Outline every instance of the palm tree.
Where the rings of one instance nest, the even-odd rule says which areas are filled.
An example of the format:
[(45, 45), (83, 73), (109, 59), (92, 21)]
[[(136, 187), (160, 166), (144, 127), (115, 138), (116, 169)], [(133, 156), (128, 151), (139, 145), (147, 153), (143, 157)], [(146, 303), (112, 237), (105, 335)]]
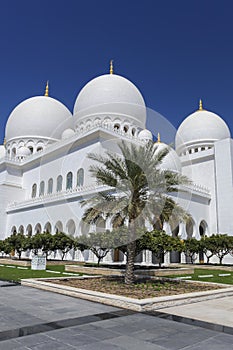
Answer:
[(83, 200), (82, 205), (86, 207), (83, 217), (84, 221), (90, 223), (96, 223), (101, 217), (106, 219), (110, 217), (113, 227), (127, 226), (128, 230), (127, 249), (127, 258), (125, 278), (125, 284), (132, 284), (134, 280), (134, 265), (136, 250), (137, 229), (145, 228), (146, 223), (150, 223), (154, 226), (166, 219), (172, 218), (175, 214), (180, 216), (175, 219), (185, 218), (186, 213), (175, 201), (170, 198), (170, 194), (178, 191), (178, 186), (188, 184), (189, 180), (181, 174), (166, 170), (161, 170), (159, 166), (170, 150), (167, 148), (158, 151), (158, 145), (151, 142), (141, 145), (129, 144), (123, 142), (118, 145), (122, 154), (117, 154), (107, 151), (105, 155), (91, 153), (87, 156), (96, 162), (90, 167), (91, 175), (96, 178), (97, 184), (107, 186), (105, 191), (97, 194), (89, 199)]

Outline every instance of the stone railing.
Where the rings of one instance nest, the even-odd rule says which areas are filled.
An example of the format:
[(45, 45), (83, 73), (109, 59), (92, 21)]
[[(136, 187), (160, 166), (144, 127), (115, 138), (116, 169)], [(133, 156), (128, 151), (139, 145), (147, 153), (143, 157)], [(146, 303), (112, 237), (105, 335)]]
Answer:
[(7, 210), (8, 211), (25, 207), (36, 204), (44, 204), (52, 202), (54, 202), (67, 199), (74, 197), (78, 197), (84, 195), (105, 191), (111, 187), (105, 186), (98, 186), (93, 184), (93, 185), (84, 186), (80, 186), (62, 191), (49, 194), (45, 194), (41, 196), (28, 199), (18, 202), (14, 202), (8, 205)]

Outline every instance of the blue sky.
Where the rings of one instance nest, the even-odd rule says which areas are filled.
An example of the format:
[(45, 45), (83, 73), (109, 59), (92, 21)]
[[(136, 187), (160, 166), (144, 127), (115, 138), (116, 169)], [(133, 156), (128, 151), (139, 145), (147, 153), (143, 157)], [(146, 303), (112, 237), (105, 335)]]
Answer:
[(46, 80), (50, 80), (50, 96), (62, 101), (71, 111), (78, 92), (90, 79), (108, 72), (109, 60), (114, 59), (115, 72), (128, 78), (138, 86), (144, 96), (147, 106), (159, 112), (177, 127), (183, 119), (197, 108), (199, 98), (203, 99), (204, 107), (217, 113), (225, 119), (233, 132), (233, 23), (232, 19), (233, 3), (229, 0), (140, 0), (117, 1), (93, 0), (9, 0), (0, 2), (0, 141), (3, 140), (6, 121), (13, 108), (22, 101), (32, 96), (44, 94)]

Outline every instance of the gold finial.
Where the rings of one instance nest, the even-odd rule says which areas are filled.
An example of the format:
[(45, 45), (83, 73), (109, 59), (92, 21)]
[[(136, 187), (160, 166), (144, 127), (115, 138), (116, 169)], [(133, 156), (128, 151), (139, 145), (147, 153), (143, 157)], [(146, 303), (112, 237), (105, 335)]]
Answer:
[(160, 134), (159, 132), (157, 138), (157, 143), (161, 143), (161, 139)]
[(47, 81), (46, 85), (45, 92), (44, 96), (48, 97), (49, 95), (49, 81)]
[(3, 145), (5, 146), (6, 144), (6, 137), (4, 137)]
[(199, 111), (202, 111), (203, 110), (203, 106), (201, 98), (199, 101)]
[(113, 74), (113, 60), (111, 60), (110, 63), (110, 74)]

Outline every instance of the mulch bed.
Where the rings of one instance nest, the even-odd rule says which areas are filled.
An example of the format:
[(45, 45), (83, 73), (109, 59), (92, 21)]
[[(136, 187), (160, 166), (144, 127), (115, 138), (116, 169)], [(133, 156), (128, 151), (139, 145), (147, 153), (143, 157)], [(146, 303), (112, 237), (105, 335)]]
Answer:
[(165, 296), (181, 294), (186, 293), (198, 292), (222, 288), (222, 287), (210, 283), (208, 284), (204, 284), (196, 282), (195, 283), (191, 283), (183, 281), (169, 281), (165, 279), (156, 279), (144, 281), (140, 281), (136, 282), (131, 286), (125, 285), (122, 279), (114, 278), (108, 278), (103, 277), (99, 278), (75, 279), (50, 280), (52, 283), (84, 289), (89, 290), (128, 297), (140, 299)]

